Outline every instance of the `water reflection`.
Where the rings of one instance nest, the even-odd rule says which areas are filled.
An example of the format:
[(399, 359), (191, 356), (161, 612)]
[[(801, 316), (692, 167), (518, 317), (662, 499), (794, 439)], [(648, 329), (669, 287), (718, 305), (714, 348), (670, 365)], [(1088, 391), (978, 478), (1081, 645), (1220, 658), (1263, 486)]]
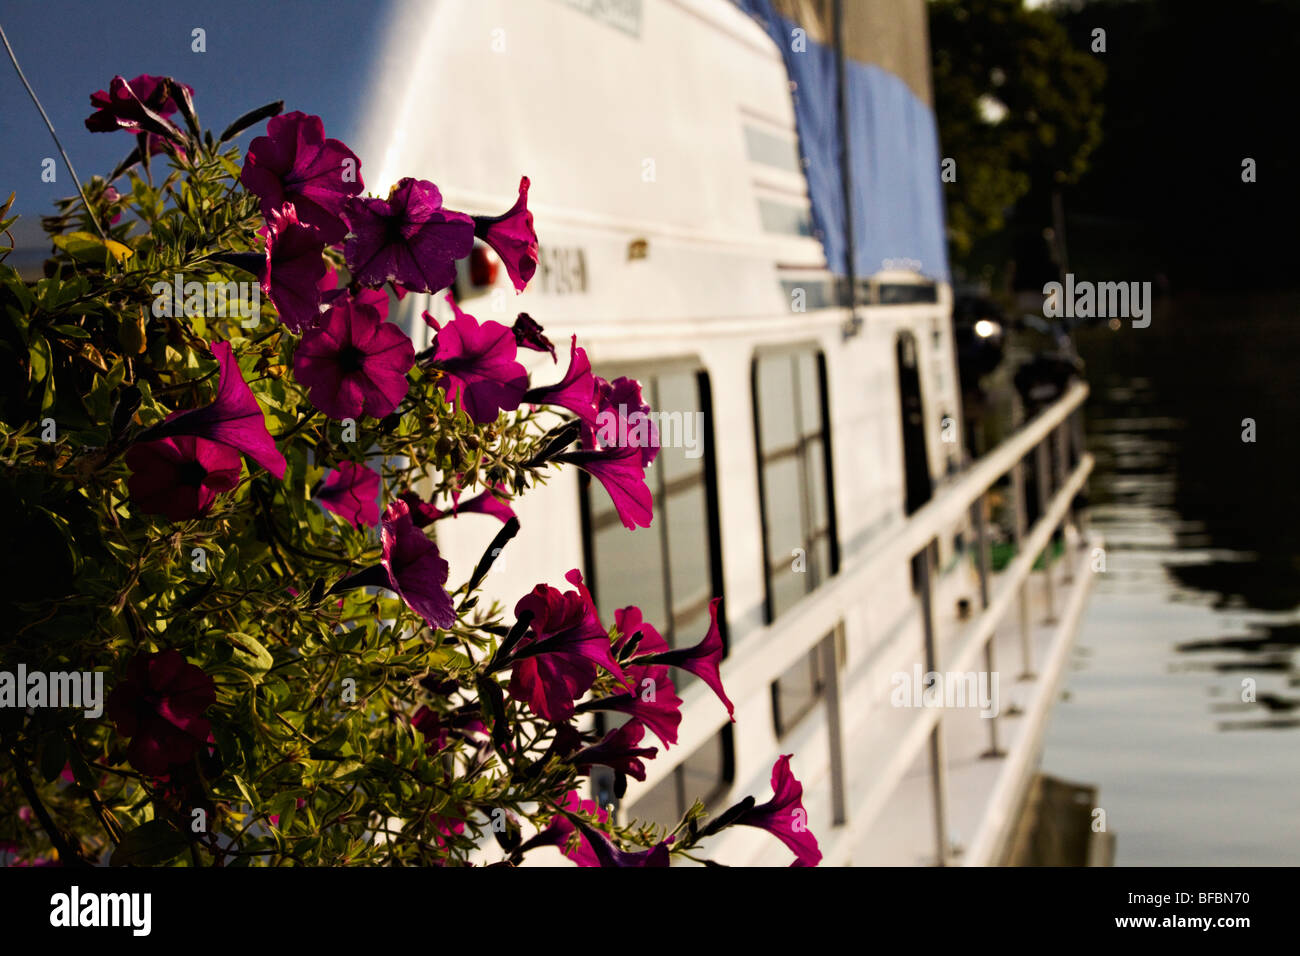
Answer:
[[(1300, 397), (1295, 370), (1300, 362), (1300, 332), (1294, 327), (1295, 301), (1254, 303), (1186, 302), (1157, 311), (1150, 329), (1088, 329), (1078, 337), (1093, 389), (1088, 411), (1089, 447), (1096, 459), (1089, 517), (1106, 538), (1107, 561), (1081, 629), (1063, 703), (1056, 710), (1045, 747), (1044, 770), (1097, 783), (1117, 839), (1117, 864), (1295, 863), (1300, 856), (1300, 832), (1291, 798), (1300, 782), (1300, 694), (1300, 512), (1294, 507)], [(1255, 442), (1242, 441), (1246, 418), (1254, 422)]]

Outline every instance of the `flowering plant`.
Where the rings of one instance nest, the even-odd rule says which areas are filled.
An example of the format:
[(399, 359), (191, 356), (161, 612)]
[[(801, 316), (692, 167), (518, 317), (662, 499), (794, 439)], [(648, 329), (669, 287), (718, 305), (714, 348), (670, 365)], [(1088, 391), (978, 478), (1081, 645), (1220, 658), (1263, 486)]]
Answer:
[[(673, 829), (623, 822), (582, 795), (592, 766), (611, 768), (617, 793), (676, 738), (681, 717), (673, 671), (698, 674), (731, 712), (720, 678), (719, 601), (697, 646), (671, 649), (634, 606), (602, 622), (577, 570), (563, 590), (541, 583), (510, 608), (482, 601), (481, 583), (520, 525), (509, 503), (570, 463), (602, 482), (627, 528), (649, 527), (653, 506), (644, 476), (658, 449), (609, 441), (608, 417), (644, 407), (635, 381), (597, 378), (575, 336), (562, 375), (555, 347), (526, 313), (510, 327), (454, 310), (423, 353), (388, 315), (391, 298), (447, 290), (477, 239), (495, 249), (518, 291), (537, 267), (537, 242), (523, 177), (515, 206), (500, 216), (476, 217), (445, 208), (434, 183), (406, 177), (381, 198), (366, 196), (359, 158), (311, 116), (270, 105), (239, 118), (217, 137), (199, 127), (192, 89), (167, 77), (141, 76), (93, 94), (90, 131), (134, 133), (136, 147), (107, 180), (95, 177), (44, 222), (55, 251), (34, 283), (0, 262), (0, 517), (11, 541), (1, 558), (0, 858), (11, 862), (217, 865), (518, 863), (548, 844), (582, 865), (648, 866), (700, 855), (704, 841), (729, 825), (761, 826), (789, 845), (801, 865), (820, 858), (786, 757), (773, 768), (773, 800), (747, 798), (710, 820), (697, 802)], [(495, 518), (501, 529), (475, 568), (451, 567), (438, 551), (437, 525), (470, 512)], [(517, 350), (549, 354), (553, 382), (532, 382)], [(233, 139), (265, 120), (242, 160)], [(71, 710), (68, 691), (87, 690)]]

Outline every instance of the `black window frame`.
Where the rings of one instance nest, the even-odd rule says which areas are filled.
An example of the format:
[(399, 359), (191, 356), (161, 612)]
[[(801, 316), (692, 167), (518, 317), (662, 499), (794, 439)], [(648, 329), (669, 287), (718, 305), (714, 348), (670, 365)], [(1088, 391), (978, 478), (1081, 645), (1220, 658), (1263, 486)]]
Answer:
[[(657, 534), (666, 572), (662, 577), (667, 621), (651, 621), (672, 647), (691, 646), (703, 638), (703, 634), (678, 635), (677, 622), (698, 613), (701, 607), (696, 603), (681, 608), (673, 607), (671, 574), (666, 565), (673, 551), (669, 548), (667, 510), (674, 495), (702, 485), (707, 518), (706, 535), (710, 548), (709, 563), (710, 588), (703, 609), (712, 598), (725, 596), (716, 454), (713, 431), (713, 408), (711, 380), (707, 368), (696, 358), (601, 364), (592, 371), (608, 380), (623, 376), (634, 378), (641, 384), (643, 397), (652, 410), (658, 411), (659, 376), (693, 372), (704, 426), (701, 438), (702, 462), (698, 475), (682, 476), (668, 482), (662, 468), (650, 467), (647, 477), (655, 505), (652, 526), (632, 533)], [(735, 741), (730, 722), (699, 749), (719, 746), (721, 763), (717, 784), (706, 794), (687, 795), (685, 765), (699, 750), (677, 762), (672, 772), (655, 787), (672, 784), (679, 818), (697, 797), (710, 807), (729, 792), (735, 781)], [(595, 545), (596, 532), (620, 522), (612, 510), (598, 519), (593, 516), (591, 495), (604, 493), (585, 472), (579, 473), (579, 500), (585, 581), (598, 607), (600, 582)], [(726, 659), (730, 648), (724, 602), (717, 623)], [(596, 714), (598, 725), (603, 726), (602, 715)]]

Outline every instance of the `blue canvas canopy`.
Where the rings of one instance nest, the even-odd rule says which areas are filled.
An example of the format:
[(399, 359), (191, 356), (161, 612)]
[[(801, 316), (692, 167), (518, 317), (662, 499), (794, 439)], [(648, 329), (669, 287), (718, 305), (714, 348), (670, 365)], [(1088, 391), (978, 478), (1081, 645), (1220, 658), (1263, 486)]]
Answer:
[[(852, 217), (853, 275), (863, 279), (887, 268), (910, 268), (934, 280), (947, 281), (948, 274), (937, 128), (932, 109), (899, 74), (846, 54), (844, 80), (848, 136), (843, 137), (839, 103), (840, 83), (830, 4), (813, 0), (735, 0), (774, 40), (783, 57), (792, 86), (798, 136), (809, 190), (813, 223), (832, 273), (847, 274), (850, 237), (845, 218), (845, 181), (840, 149), (847, 148)], [(866, 8), (863, 0), (846, 4), (858, 18), (858, 36), (873, 26), (861, 16)], [(919, 36), (909, 38), (924, 45), (923, 18)], [(928, 71), (928, 49), (920, 68)], [(877, 11), (889, 5), (876, 3)]]

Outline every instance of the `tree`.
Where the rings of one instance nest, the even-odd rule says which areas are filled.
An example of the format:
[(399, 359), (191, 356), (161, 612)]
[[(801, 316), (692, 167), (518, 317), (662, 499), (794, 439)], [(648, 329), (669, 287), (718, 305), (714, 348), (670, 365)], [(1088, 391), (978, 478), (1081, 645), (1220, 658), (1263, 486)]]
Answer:
[(1100, 59), (1087, 48), (1076, 45), (1048, 8), (1025, 9), (1023, 0), (934, 0), (930, 6), (930, 27), (934, 64), (934, 96), (942, 154), (956, 160), (957, 181), (945, 184), (952, 260), (970, 273), (998, 258), (978, 255), (978, 243), (1003, 231), (1017, 202), (1037, 186), (1055, 190), (1076, 183), (1087, 169), (1090, 155), (1101, 139), (1101, 93), (1106, 73)]

